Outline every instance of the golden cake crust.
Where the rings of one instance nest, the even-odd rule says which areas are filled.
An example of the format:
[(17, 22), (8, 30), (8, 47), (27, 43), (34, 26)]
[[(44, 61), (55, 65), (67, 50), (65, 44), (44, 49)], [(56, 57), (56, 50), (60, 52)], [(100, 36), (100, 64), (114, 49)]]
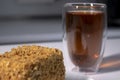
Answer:
[(0, 80), (64, 80), (65, 78), (65, 69), (63, 61), (63, 56), (61, 51), (57, 49), (54, 48), (50, 48), (41, 46), (31, 45), (33, 46), (28, 46), (24, 45), (26, 46), (20, 46), (16, 48), (11, 49), (11, 51), (10, 52), (6, 52), (2, 55), (0, 55)]

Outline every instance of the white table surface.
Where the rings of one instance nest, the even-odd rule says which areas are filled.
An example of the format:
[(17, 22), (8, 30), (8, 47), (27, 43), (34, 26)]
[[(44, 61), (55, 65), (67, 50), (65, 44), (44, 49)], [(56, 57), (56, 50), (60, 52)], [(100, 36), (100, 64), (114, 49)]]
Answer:
[[(115, 38), (113, 39), (108, 39), (106, 43), (106, 46), (104, 55), (104, 59), (102, 63), (105, 67), (106, 68), (100, 69), (100, 71), (98, 73), (90, 75), (89, 76), (95, 80), (120, 80), (120, 38)], [(76, 73), (71, 72), (71, 69), (73, 66), (69, 59), (67, 52), (67, 50), (65, 49), (63, 44), (62, 41), (60, 42), (50, 42), (36, 43), (26, 44), (29, 45), (33, 45), (31, 44), (38, 45), (42, 45), (44, 46), (57, 48), (63, 51), (64, 58), (64, 62), (66, 69), (66, 80), (91, 80), (93, 79), (88, 79), (84, 77), (80, 77), (83, 76), (79, 73), (75, 72)], [(19, 45), (22, 46), (20, 45), (25, 45), (23, 44), (15, 44), (13, 45), (0, 45), (0, 53), (2, 53), (6, 51), (9, 51), (11, 48), (16, 47)]]

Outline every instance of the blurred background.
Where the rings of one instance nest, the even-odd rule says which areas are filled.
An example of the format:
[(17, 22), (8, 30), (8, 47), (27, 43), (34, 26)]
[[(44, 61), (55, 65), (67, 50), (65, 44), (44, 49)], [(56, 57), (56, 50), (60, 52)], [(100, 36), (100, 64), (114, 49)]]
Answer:
[[(120, 27), (120, 6), (119, 4), (120, 0), (0, 0), (0, 44), (7, 44), (16, 43), (33, 42), (37, 42), (54, 41), (58, 41), (62, 40), (63, 31), (62, 22), (62, 9), (64, 4), (68, 2), (96, 2), (103, 3), (107, 4), (108, 8), (108, 24), (109, 30), (115, 30), (114, 33), (116, 33), (116, 30), (118, 30)], [(119, 35), (119, 31), (117, 31), (118, 32), (117, 35)], [(111, 35), (113, 34), (108, 34)]]

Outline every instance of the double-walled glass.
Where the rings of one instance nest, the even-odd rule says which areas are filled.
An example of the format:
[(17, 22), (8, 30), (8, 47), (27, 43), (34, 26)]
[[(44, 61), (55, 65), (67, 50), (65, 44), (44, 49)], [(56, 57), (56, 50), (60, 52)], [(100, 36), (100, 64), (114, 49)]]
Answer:
[(74, 65), (79, 68), (79, 71), (88, 72), (96, 72), (99, 68), (99, 66), (103, 58), (104, 49), (106, 37), (107, 22), (106, 13), (106, 6), (105, 4), (97, 3), (68, 3), (64, 5), (63, 19), (64, 33), (64, 37), (63, 39), (67, 46), (67, 49), (71, 60)]

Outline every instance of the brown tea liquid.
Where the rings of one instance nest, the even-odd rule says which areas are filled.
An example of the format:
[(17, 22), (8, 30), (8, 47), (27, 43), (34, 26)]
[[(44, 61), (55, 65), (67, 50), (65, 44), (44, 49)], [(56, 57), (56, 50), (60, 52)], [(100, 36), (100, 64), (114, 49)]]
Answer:
[(66, 34), (68, 49), (69, 54), (72, 61), (75, 65), (81, 67), (85, 68), (86, 67), (90, 67), (96, 64), (97, 61), (100, 55), (101, 48), (102, 44), (103, 30), (104, 24), (103, 22), (104, 18), (104, 14), (102, 12), (98, 11), (70, 11), (72, 12), (67, 12), (66, 15)]

